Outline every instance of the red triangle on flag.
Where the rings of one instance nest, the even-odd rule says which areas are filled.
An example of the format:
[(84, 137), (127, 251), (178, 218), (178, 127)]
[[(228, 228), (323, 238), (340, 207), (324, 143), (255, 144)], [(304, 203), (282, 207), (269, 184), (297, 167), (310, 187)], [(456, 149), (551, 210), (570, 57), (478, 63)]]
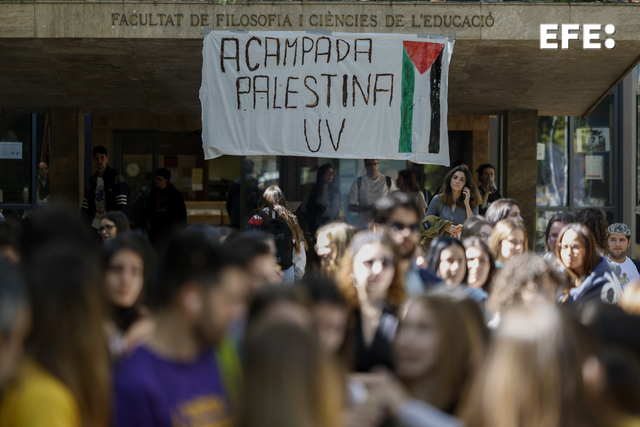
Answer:
[(407, 41), (403, 41), (404, 46), (411, 60), (420, 73), (423, 74), (428, 70), (435, 61), (443, 48), (445, 44), (427, 42)]

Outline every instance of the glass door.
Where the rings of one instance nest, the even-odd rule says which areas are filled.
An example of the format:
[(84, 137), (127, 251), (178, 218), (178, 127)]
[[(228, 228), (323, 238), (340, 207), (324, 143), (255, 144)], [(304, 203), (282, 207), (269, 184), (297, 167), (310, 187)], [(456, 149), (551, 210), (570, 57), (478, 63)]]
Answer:
[(115, 166), (125, 178), (129, 187), (131, 198), (133, 200), (135, 194), (142, 190), (146, 186), (153, 189), (154, 173), (157, 167), (157, 137), (155, 132), (116, 132), (116, 159)]

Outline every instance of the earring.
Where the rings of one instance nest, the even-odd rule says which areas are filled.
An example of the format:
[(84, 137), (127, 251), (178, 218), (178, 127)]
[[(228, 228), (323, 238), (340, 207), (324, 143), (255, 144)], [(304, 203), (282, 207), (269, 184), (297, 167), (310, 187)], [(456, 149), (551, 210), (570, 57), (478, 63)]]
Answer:
[(357, 284), (357, 279), (355, 275), (353, 274), (349, 274), (348, 276), (348, 280), (352, 283), (355, 288), (358, 288), (359, 286), (358, 282)]

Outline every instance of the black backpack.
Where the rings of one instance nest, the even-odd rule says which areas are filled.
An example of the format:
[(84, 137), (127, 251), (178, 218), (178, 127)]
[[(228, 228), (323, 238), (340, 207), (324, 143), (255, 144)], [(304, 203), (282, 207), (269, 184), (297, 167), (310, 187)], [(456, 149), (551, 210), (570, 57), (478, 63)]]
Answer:
[(283, 271), (289, 269), (293, 264), (292, 260), (294, 247), (291, 231), (287, 223), (284, 219), (272, 219), (263, 217), (263, 222), (261, 228), (262, 231), (274, 239), (277, 251), (277, 260)]

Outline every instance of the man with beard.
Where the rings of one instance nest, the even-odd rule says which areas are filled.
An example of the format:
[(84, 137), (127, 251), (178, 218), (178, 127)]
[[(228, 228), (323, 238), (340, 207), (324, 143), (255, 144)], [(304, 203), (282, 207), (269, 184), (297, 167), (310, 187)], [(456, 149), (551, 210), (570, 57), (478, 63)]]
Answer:
[(157, 278), (149, 293), (149, 302), (156, 315), (156, 329), (147, 343), (139, 347), (114, 370), (115, 408), (115, 427), (161, 427), (207, 425), (226, 425), (231, 423), (230, 403), (223, 386), (222, 377), (212, 353), (213, 347), (218, 344), (231, 322), (242, 308), (247, 287), (247, 276), (243, 269), (243, 259), (225, 247), (224, 251), (212, 247), (201, 234), (186, 233), (170, 238), (161, 260)]
[(623, 288), (632, 281), (637, 281), (640, 277), (640, 262), (634, 259), (627, 257), (626, 254), (631, 244), (630, 236), (631, 232), (628, 226), (622, 223), (614, 223), (608, 227), (608, 239), (609, 253), (608, 257), (611, 262), (620, 267), (619, 277), (620, 283)]
[(426, 286), (442, 281), (434, 273), (420, 268), (417, 263), (418, 257), (424, 255), (419, 252), (420, 224), (420, 214), (415, 202), (404, 193), (397, 192), (379, 199), (375, 204), (371, 229), (376, 232), (386, 232), (391, 236), (396, 246), (399, 258), (399, 267), (407, 272), (404, 280), (406, 292), (410, 295), (418, 295), (423, 294)]

